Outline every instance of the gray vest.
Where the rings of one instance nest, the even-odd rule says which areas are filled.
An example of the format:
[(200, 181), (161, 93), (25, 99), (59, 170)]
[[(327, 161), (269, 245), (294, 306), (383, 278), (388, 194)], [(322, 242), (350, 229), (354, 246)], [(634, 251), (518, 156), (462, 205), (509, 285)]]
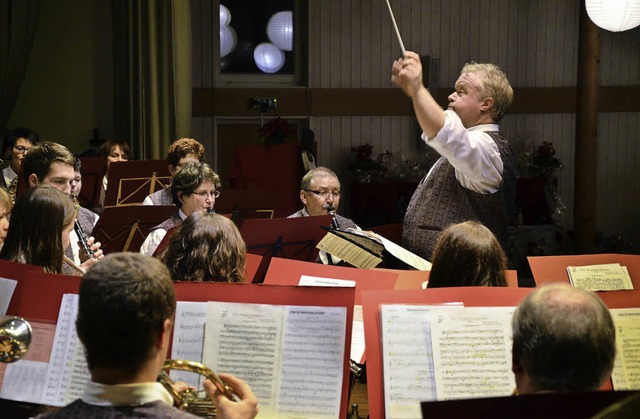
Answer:
[(515, 206), (515, 191), (516, 173), (513, 152), (507, 141), (497, 132), (488, 132), (498, 147), (503, 164), (503, 181), (498, 191), (492, 194), (480, 194), (465, 188), (456, 180), (454, 167), (443, 156), (437, 161), (430, 175), (421, 182), (412, 196), (405, 215), (403, 227), (403, 247), (431, 261), (436, 241), (441, 231), (451, 224), (471, 220), (480, 222), (492, 231), (505, 249), (508, 221)]

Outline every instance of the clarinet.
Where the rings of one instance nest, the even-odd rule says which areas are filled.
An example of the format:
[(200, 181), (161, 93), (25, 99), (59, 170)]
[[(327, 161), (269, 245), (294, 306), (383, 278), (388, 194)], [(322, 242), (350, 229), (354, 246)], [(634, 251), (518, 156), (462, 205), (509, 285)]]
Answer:
[(215, 214), (215, 211), (213, 207), (210, 207), (206, 209), (206, 212), (209, 214)]
[[(79, 239), (80, 245), (83, 249), (89, 259), (95, 259), (95, 256), (88, 243), (88, 237), (82, 228), (77, 218), (74, 221), (74, 230)], [(76, 196), (72, 194), (72, 197), (78, 209), (80, 208), (80, 206)]]

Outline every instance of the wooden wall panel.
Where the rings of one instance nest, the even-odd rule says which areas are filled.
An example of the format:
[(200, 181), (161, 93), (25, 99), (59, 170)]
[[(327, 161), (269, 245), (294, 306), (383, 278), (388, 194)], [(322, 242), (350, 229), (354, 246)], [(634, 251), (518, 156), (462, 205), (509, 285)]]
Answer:
[[(540, 113), (540, 106), (520, 108), (520, 112), (532, 111), (536, 114), (513, 113), (503, 120), (502, 128), (511, 140), (529, 135), (536, 145), (544, 141), (552, 141), (565, 168), (558, 174), (560, 196), (567, 207), (565, 212), (567, 227), (572, 227), (573, 204), (575, 117), (571, 103), (577, 78), (577, 56), (579, 1), (534, 0), (403, 0), (391, 2), (406, 48), (440, 59), (439, 87), (444, 89), (453, 86), (462, 65), (470, 60), (495, 62), (502, 67), (516, 88), (548, 88), (552, 90), (519, 90), (529, 100), (534, 94), (544, 97), (550, 113)], [(640, 208), (639, 186), (636, 179), (640, 178), (640, 112), (635, 97), (640, 81), (640, 28), (621, 33), (602, 32), (600, 82), (601, 86), (633, 86), (634, 93), (626, 95), (613, 91), (619, 97), (604, 108), (624, 112), (600, 114), (598, 169), (598, 228), (606, 235), (630, 232), (640, 244), (636, 214)], [(323, 89), (391, 89), (390, 70), (392, 61), (401, 55), (385, 2), (353, 0), (308, 0), (308, 86), (312, 95)], [(362, 104), (342, 103), (340, 115), (309, 113), (308, 122), (319, 143), (319, 162), (345, 175), (351, 158), (350, 147), (370, 143), (376, 154), (389, 150), (399, 157), (404, 154), (412, 160), (424, 157), (426, 147), (419, 142), (415, 119), (403, 111), (390, 115), (362, 115)], [(212, 87), (214, 83), (212, 26), (207, 21), (217, 6), (216, 0), (191, 0), (193, 9), (200, 17), (193, 16), (194, 36), (203, 38), (194, 42), (194, 65), (202, 67), (194, 70), (194, 87)], [(215, 136), (214, 116), (200, 116), (194, 120), (203, 136)], [(616, 217), (610, 217), (611, 208), (616, 208)], [(615, 110), (616, 102), (623, 106)], [(608, 94), (601, 90), (601, 98)]]

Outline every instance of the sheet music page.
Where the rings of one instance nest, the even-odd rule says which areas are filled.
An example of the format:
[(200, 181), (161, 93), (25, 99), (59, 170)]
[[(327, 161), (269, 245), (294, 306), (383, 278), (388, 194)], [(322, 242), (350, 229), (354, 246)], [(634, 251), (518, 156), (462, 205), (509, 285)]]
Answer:
[(381, 327), (385, 412), (387, 418), (412, 418), (421, 417), (420, 401), (436, 401), (436, 392), (432, 353), (431, 336), (429, 322), (429, 312), (431, 307), (422, 305), (382, 305), (380, 309), (381, 317)]
[(333, 287), (347, 287), (352, 288), (356, 286), (356, 281), (350, 280), (328, 278), (311, 276), (301, 275), (298, 285), (301, 286), (310, 286)]
[(40, 403), (42, 396), (48, 366), (48, 362), (53, 342), (55, 331), (55, 324), (50, 324), (30, 321), (32, 328), (32, 341), (28, 351), (24, 358), (13, 363), (7, 364), (0, 364), (0, 398), (11, 400), (22, 401), (34, 403)]
[(362, 364), (365, 351), (365, 337), (362, 305), (354, 305), (353, 317), (352, 332), (350, 355), (350, 359), (358, 363)]
[(0, 315), (5, 315), (16, 287), (17, 281), (15, 280), (0, 277)]
[[(176, 310), (173, 334), (171, 358), (176, 359), (192, 361), (202, 363), (202, 357), (204, 342), (204, 333), (207, 311), (207, 302), (190, 302), (178, 301), (176, 305)], [(205, 379), (200, 375), (195, 373), (184, 371), (171, 371), (170, 375), (173, 381), (183, 381), (189, 385), (198, 388), (202, 388), (201, 383)]]
[(436, 388), (437, 400), (501, 396), (511, 395), (515, 387), (515, 380), (512, 372), (511, 337), (511, 317), (516, 307), (471, 307), (448, 309), (432, 307), (430, 319), (434, 366), (436, 373)]
[(54, 406), (63, 406), (80, 397), (91, 377), (87, 367), (83, 349), (78, 337), (75, 324), (78, 310), (78, 294), (64, 294), (58, 318), (51, 355), (45, 381), (41, 403)]
[(284, 418), (333, 418), (339, 416), (344, 362), (344, 347), (346, 327), (346, 307), (283, 306), (269, 305), (209, 302), (205, 332), (204, 363), (217, 371), (231, 373), (247, 381), (260, 401), (260, 416)]
[(626, 268), (617, 263), (611, 264), (604, 264), (584, 266), (568, 266), (567, 270), (571, 283), (574, 287), (594, 291), (626, 290), (633, 289), (633, 284)]
[(363, 269), (369, 269), (378, 265), (383, 260), (347, 240), (329, 232), (316, 246), (319, 249), (336, 256), (356, 267)]
[(640, 308), (629, 308), (627, 309), (610, 309), (616, 331), (616, 356), (612, 376), (613, 389), (618, 390), (640, 390)]

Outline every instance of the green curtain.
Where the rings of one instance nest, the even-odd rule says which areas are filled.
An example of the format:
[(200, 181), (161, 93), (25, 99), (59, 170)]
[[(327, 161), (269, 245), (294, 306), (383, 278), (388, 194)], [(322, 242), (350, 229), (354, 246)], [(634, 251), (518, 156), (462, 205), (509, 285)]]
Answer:
[(143, 1), (113, 0), (114, 35), (114, 70), (115, 98), (114, 121), (116, 137), (125, 139), (130, 143), (135, 159), (160, 159), (164, 157), (169, 144), (177, 138), (190, 136), (191, 124), (191, 43), (190, 2), (183, 0), (147, 0)]
[(36, 0), (1, 0), (0, 5), (0, 132), (3, 132), (14, 108), (24, 77), (33, 43), (40, 1)]

